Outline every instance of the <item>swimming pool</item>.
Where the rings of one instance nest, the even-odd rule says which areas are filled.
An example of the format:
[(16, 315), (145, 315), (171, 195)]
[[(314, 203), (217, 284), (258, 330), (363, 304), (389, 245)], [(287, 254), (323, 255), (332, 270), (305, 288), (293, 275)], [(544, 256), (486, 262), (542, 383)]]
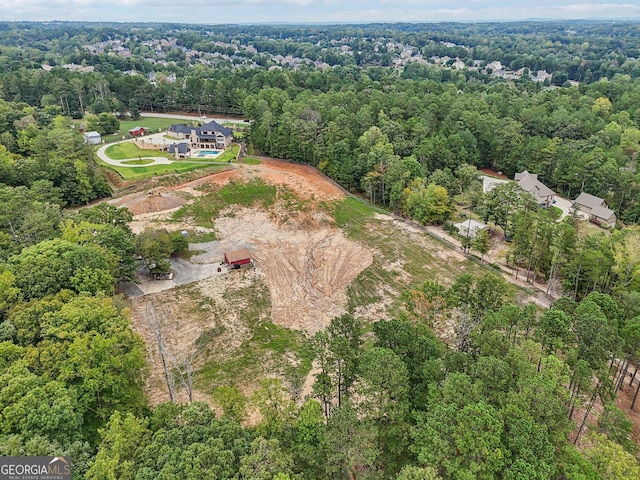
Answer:
[(200, 150), (199, 154), (198, 152), (198, 157), (203, 157), (216, 156), (221, 153), (220, 152), (219, 150)]

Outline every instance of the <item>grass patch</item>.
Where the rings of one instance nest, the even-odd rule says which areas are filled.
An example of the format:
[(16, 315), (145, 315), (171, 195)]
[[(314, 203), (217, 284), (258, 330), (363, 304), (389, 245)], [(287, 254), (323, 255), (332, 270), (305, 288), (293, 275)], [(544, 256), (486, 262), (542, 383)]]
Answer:
[(105, 154), (110, 158), (116, 160), (121, 160), (138, 157), (157, 157), (172, 158), (167, 152), (163, 152), (159, 150), (142, 150), (132, 142), (125, 142), (109, 146), (105, 151)]
[(121, 136), (128, 137), (128, 131), (136, 126), (140, 126), (149, 129), (151, 133), (158, 133), (159, 130), (166, 130), (170, 125), (178, 123), (190, 123), (185, 120), (170, 119), (157, 117), (144, 117), (138, 120), (128, 120), (120, 121), (119, 131), (115, 134), (102, 136), (102, 140), (107, 143), (123, 139)]
[(591, 235), (604, 234), (607, 236), (611, 234), (611, 230), (607, 228), (601, 227), (593, 223), (588, 220), (581, 220), (577, 222), (577, 229), (579, 237), (583, 237)]
[(233, 144), (227, 149), (226, 149), (224, 153), (223, 153), (214, 160), (216, 161), (225, 162), (234, 161), (236, 158), (239, 152), (239, 145), (235, 144)]
[(153, 159), (136, 159), (134, 160), (129, 160), (123, 161), (120, 163), (127, 165), (144, 165), (148, 164), (153, 163)]
[(200, 243), (204, 243), (217, 240), (216, 232), (195, 232), (189, 231), (188, 239), (190, 243), (195, 244)]
[(258, 158), (249, 156), (243, 159), (243, 163), (247, 165), (257, 165), (261, 164), (261, 162)]
[(218, 156), (214, 158), (200, 157), (191, 157), (187, 159), (179, 160), (180, 161), (198, 162), (219, 163), (230, 163), (236, 160), (239, 150), (239, 146), (236, 144), (232, 144), (231, 146)]
[(355, 197), (348, 197), (336, 205), (333, 215), (338, 226), (348, 233), (356, 233), (362, 231), (363, 227), (363, 221), (373, 217), (377, 209), (373, 206)]
[(553, 219), (556, 220), (560, 218), (563, 212), (559, 207), (553, 206), (548, 206), (547, 210)]
[(184, 173), (198, 169), (210, 169), (211, 173), (227, 169), (226, 165), (213, 165), (194, 162), (190, 163), (176, 162), (164, 165), (141, 166), (135, 168), (123, 166), (121, 167), (107, 164), (99, 160), (99, 164), (106, 168), (115, 171), (126, 181), (132, 181), (157, 176), (159, 175)]
[[(450, 258), (440, 253), (450, 249), (425, 233), (421, 242), (410, 241), (405, 230), (393, 224), (390, 220), (376, 219), (374, 213), (386, 213), (363, 201), (351, 196), (334, 205), (333, 213), (336, 223), (348, 237), (372, 249), (374, 253), (372, 264), (358, 275), (348, 288), (348, 308), (352, 312), (359, 307), (365, 307), (390, 297), (394, 299), (390, 309), (394, 315), (402, 309), (401, 293), (428, 280), (449, 284), (459, 275), (466, 272), (481, 276), (486, 270), (472, 262)], [(405, 274), (389, 266), (396, 261), (400, 263)]]
[[(216, 159), (189, 159), (175, 160), (172, 164), (154, 165), (146, 167), (142, 166), (134, 168), (129, 168), (125, 166), (115, 166), (107, 164), (99, 160), (100, 165), (115, 171), (125, 180), (130, 181), (161, 175), (173, 173), (184, 173), (198, 169), (211, 168), (215, 171), (226, 168), (224, 165), (228, 163), (228, 159), (235, 159), (239, 149), (239, 145), (233, 145)], [(154, 150), (141, 150), (133, 142), (125, 142), (109, 146), (105, 151), (106, 155), (115, 160), (122, 160), (131, 158), (132, 162), (124, 162), (128, 164), (143, 165), (151, 162), (146, 160), (144, 157), (157, 156), (173, 159), (168, 153)]]
[(249, 126), (245, 123), (241, 122), (225, 121), (226, 122), (222, 122), (222, 126), (229, 128), (237, 127), (241, 128), (245, 128)]
[(231, 182), (219, 191), (226, 204), (235, 204), (247, 206), (259, 205), (266, 209), (274, 203), (277, 191), (277, 187), (266, 183), (258, 178), (246, 183)]
[(223, 187), (197, 199), (191, 204), (182, 207), (174, 213), (173, 218), (176, 221), (191, 217), (196, 225), (211, 228), (213, 227), (213, 221), (226, 206), (234, 204), (245, 206), (258, 206), (267, 208), (275, 202), (277, 187), (270, 185), (259, 179), (254, 179), (247, 183), (233, 181)]
[(154, 117), (143, 117), (137, 120), (125, 120), (120, 122), (120, 132), (128, 133), (129, 130), (137, 126), (148, 128), (157, 132), (159, 128), (166, 130), (170, 125), (183, 123), (184, 124), (190, 124), (191, 122), (187, 120), (181, 120), (168, 118)]
[[(225, 355), (208, 361), (197, 374), (197, 380), (208, 390), (220, 385), (232, 383), (239, 383), (244, 380), (255, 381), (269, 372), (283, 372), (301, 379), (310, 371), (312, 358), (307, 337), (302, 332), (275, 325), (270, 320), (271, 303), (268, 288), (263, 281), (258, 280), (251, 286), (226, 291), (222, 299), (229, 305), (243, 305), (243, 308), (237, 309), (239, 319), (248, 329), (250, 333), (239, 347)], [(297, 359), (295, 367), (287, 358)]]

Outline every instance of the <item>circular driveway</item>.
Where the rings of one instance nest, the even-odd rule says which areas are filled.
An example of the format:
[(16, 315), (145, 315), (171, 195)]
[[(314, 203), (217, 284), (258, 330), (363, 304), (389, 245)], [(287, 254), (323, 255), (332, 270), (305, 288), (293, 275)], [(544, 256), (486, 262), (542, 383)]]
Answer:
[[(110, 165), (122, 167), (133, 168), (146, 167), (155, 165), (170, 164), (174, 163), (174, 161), (164, 157), (144, 156), (141, 155), (139, 158), (131, 158), (115, 160), (110, 158), (106, 153), (106, 149), (110, 146), (121, 143), (130, 142), (134, 141), (130, 139), (104, 145), (100, 147), (96, 153), (101, 160)], [(141, 165), (122, 163), (139, 159), (141, 158), (152, 160), (152, 162)], [(149, 138), (156, 136), (152, 135), (148, 137), (143, 137), (145, 141), (149, 141)], [(154, 141), (153, 143), (163, 144), (163, 143)], [(156, 134), (162, 138), (162, 134)], [(172, 143), (178, 143), (173, 141), (168, 141)]]

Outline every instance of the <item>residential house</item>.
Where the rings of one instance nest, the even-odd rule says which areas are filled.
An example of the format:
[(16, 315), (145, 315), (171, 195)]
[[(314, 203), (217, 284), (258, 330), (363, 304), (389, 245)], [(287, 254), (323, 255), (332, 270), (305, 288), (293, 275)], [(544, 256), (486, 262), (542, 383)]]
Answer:
[(92, 145), (100, 144), (101, 142), (101, 135), (99, 132), (95, 131), (91, 131), (89, 132), (85, 132), (83, 135), (85, 139), (85, 143)]
[(184, 139), (189, 140), (190, 149), (224, 149), (229, 147), (233, 139), (233, 134), (230, 129), (222, 126), (213, 120), (199, 127), (193, 127), (182, 124), (178, 124), (172, 125), (168, 128), (167, 133), (180, 139)]
[(616, 223), (616, 217), (615, 212), (609, 208), (604, 199), (584, 192), (582, 192), (574, 201), (573, 203), (577, 210), (587, 215), (590, 220), (592, 220), (601, 225), (605, 225), (612, 229)]
[(182, 142), (183, 143), (172, 144), (168, 146), (168, 153), (172, 154), (176, 159), (185, 158), (189, 157), (190, 147), (188, 143)]
[(454, 225), (459, 231), (462, 236), (466, 238), (473, 239), (476, 237), (478, 232), (482, 230), (489, 230), (489, 226), (481, 222), (475, 220), (469, 219), (460, 223), (455, 223)]
[(555, 192), (541, 182), (537, 178), (537, 174), (531, 174), (526, 170), (520, 173), (516, 173), (514, 179), (517, 181), (520, 188), (534, 196), (539, 206), (546, 208), (553, 203)]

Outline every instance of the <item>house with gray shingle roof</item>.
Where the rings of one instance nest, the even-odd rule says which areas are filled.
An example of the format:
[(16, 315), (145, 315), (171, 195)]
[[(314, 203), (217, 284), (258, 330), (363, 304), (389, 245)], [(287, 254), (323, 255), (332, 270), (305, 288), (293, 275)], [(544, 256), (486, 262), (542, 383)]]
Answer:
[(614, 227), (617, 219), (614, 210), (609, 209), (604, 199), (584, 192), (582, 192), (573, 202), (579, 211), (587, 214), (589, 218), (599, 224), (608, 226), (610, 228)]
[(185, 158), (188, 156), (190, 149), (189, 144), (183, 142), (181, 143), (173, 144), (169, 145), (168, 150), (170, 154), (174, 155), (175, 158)]
[(91, 145), (99, 144), (102, 142), (100, 133), (96, 131), (90, 131), (84, 133), (85, 143), (87, 143)]
[(461, 236), (466, 237), (470, 239), (475, 239), (479, 231), (484, 230), (489, 230), (489, 226), (481, 222), (472, 219), (468, 219), (463, 222), (459, 223), (455, 223), (454, 225), (459, 231)]
[(170, 126), (167, 130), (167, 134), (182, 139), (189, 140), (191, 149), (224, 149), (229, 147), (233, 139), (233, 134), (230, 129), (222, 126), (213, 120), (199, 127), (194, 127), (183, 124), (175, 124)]
[(539, 205), (546, 208), (550, 206), (553, 202), (553, 198), (556, 193), (537, 179), (537, 174), (532, 174), (525, 170), (522, 172), (516, 173), (514, 178), (518, 183), (518, 184), (524, 191), (533, 195)]

